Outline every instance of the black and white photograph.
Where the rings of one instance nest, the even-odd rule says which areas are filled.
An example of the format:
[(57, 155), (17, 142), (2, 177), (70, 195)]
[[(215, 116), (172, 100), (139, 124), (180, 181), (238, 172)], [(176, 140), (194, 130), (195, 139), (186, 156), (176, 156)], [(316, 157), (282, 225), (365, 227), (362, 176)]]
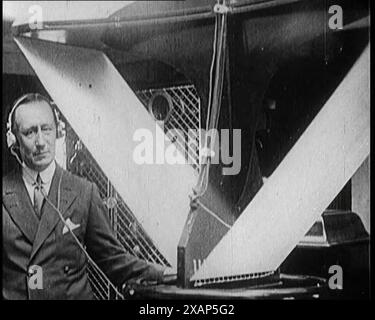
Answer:
[(371, 296), (370, 276), (370, 0), (186, 0), (182, 1), (3, 1), (2, 206), (2, 300), (130, 300), (139, 302), (134, 313), (140, 319), (235, 315), (240, 311), (234, 302), (240, 300), (369, 300)]

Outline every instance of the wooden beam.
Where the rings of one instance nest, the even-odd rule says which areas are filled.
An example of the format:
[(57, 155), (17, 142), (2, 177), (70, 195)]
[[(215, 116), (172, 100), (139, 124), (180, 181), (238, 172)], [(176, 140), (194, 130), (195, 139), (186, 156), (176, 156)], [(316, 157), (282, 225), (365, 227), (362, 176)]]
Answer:
[(367, 47), (353, 67), (291, 150), (232, 227), (206, 259), (201, 268), (193, 275), (192, 280), (275, 271), (315, 222), (369, 154), (370, 146), (369, 56), (369, 47)]
[(352, 187), (352, 211), (356, 213), (360, 216), (366, 230), (366, 231), (370, 233), (370, 157), (367, 157), (366, 159), (353, 176), (351, 181)]

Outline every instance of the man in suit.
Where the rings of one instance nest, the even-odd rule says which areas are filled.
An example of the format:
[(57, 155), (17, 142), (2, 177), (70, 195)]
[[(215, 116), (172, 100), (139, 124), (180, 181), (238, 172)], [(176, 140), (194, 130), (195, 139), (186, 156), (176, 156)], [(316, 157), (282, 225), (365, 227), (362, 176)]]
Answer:
[[(3, 298), (8, 299), (93, 299), (93, 293), (88, 280), (87, 270), (88, 258), (71, 233), (72, 231), (81, 244), (86, 247), (88, 254), (115, 285), (121, 286), (130, 279), (141, 279), (161, 281), (165, 268), (149, 264), (125, 252), (113, 233), (104, 207), (95, 184), (91, 183), (64, 170), (55, 161), (55, 142), (60, 129), (56, 113), (48, 99), (38, 94), (28, 94), (19, 99), (14, 106), (9, 117), (8, 143), (13, 154), (17, 156), (22, 164), (18, 169), (3, 178)], [(37, 271), (42, 273), (42, 284), (31, 285)], [(59, 215), (58, 209), (65, 220), (65, 224)]]

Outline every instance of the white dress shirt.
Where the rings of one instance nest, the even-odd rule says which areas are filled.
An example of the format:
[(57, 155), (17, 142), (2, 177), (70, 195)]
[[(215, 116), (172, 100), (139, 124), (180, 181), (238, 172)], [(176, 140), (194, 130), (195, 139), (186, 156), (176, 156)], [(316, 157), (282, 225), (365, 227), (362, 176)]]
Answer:
[(56, 167), (55, 161), (52, 161), (50, 165), (44, 170), (40, 172), (36, 171), (33, 170), (26, 166), (22, 167), (22, 177), (26, 187), (28, 193), (32, 204), (34, 205), (34, 190), (38, 172), (42, 180), (42, 184), (43, 188), (47, 195), (48, 195), (50, 189), (51, 183)]

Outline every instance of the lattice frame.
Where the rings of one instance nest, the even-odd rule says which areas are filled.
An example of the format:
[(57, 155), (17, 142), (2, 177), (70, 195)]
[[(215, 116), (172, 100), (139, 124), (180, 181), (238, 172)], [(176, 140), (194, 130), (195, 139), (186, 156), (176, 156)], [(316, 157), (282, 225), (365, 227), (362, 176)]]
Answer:
[[(69, 124), (66, 124), (67, 138), (67, 166), (70, 171), (91, 181), (96, 183), (98, 187), (100, 195), (105, 203), (112, 227), (116, 235), (120, 242), (126, 250), (134, 255), (147, 261), (164, 265), (168, 265), (167, 261), (155, 246), (124, 201), (115, 189), (100, 167)], [(135, 92), (147, 109), (149, 101), (155, 93), (162, 92), (170, 96), (173, 103), (173, 107), (169, 118), (164, 124), (164, 129), (167, 135), (170, 129), (178, 129), (187, 137), (188, 134), (196, 133), (193, 137), (197, 144), (196, 148), (190, 149), (185, 153), (189, 161), (195, 170), (199, 171), (199, 165), (198, 161), (199, 151), (201, 111), (201, 106), (200, 99), (194, 86), (190, 84), (180, 86), (176, 86), (158, 89), (144, 89)], [(108, 282), (89, 264), (88, 269), (89, 280), (94, 292), (95, 297), (100, 300), (121, 299), (116, 293)], [(180, 151), (185, 152), (185, 146), (178, 144), (178, 140), (175, 141), (176, 146)]]

